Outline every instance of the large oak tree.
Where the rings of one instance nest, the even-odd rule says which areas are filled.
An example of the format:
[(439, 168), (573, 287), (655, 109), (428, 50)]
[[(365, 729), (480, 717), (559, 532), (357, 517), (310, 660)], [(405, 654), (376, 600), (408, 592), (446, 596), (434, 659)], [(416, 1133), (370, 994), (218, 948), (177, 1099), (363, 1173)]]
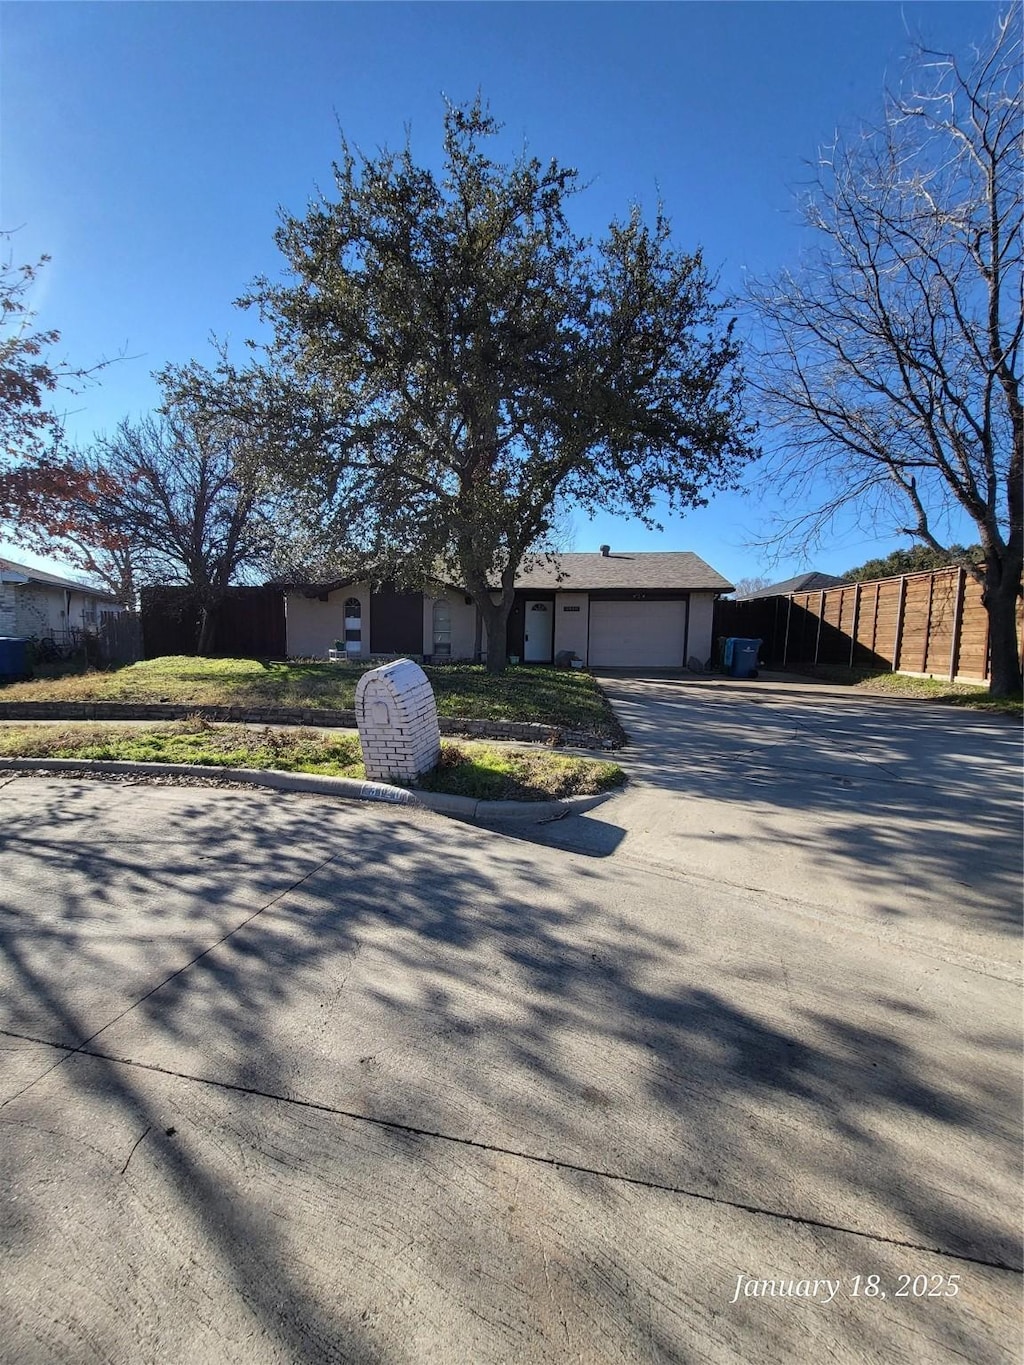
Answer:
[(653, 526), (659, 496), (675, 511), (703, 505), (710, 490), (731, 486), (754, 451), (740, 404), (742, 381), (731, 323), (724, 321), (700, 253), (677, 250), (663, 212), (649, 224), (636, 208), (597, 242), (574, 233), (565, 212), (579, 187), (576, 171), (523, 155), (508, 165), (489, 154), (500, 128), (479, 100), (470, 107), (446, 109), (442, 174), (415, 164), (410, 148), (366, 158), (344, 143), (333, 190), (301, 216), (285, 216), (276, 238), (289, 270), (283, 283), (260, 279), (244, 302), (257, 305), (274, 331), (264, 368), (291, 397), (274, 421), (278, 474), (289, 481), (310, 514), (318, 547), (348, 566), (412, 582), (444, 574), (471, 593), (486, 626), (488, 668), (502, 670), (516, 573), (528, 556), (548, 551), (561, 508), (616, 510)]

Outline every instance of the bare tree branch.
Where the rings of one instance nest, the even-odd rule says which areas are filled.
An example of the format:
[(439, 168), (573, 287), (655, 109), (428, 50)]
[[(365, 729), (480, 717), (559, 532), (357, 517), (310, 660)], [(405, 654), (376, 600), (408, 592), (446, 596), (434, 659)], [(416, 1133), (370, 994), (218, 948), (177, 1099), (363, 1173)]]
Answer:
[(776, 538), (805, 547), (828, 532), (839, 511), (853, 508), (882, 527), (901, 528), (938, 552), (944, 550), (941, 528), (953, 507), (967, 514), (976, 526), (985, 564), (970, 569), (980, 580), (990, 618), (993, 692), (1019, 691), (1021, 675), (1015, 613), (1021, 589), (1024, 415), (1020, 406), (1023, 278), (1021, 12), (1017, 5), (1001, 19), (990, 45), (965, 67), (956, 57), (918, 49), (903, 89), (887, 98), (882, 124), (840, 138), (820, 159), (815, 183), (802, 208), (817, 241), (797, 271), (750, 284), (749, 298), (765, 339), (754, 384), (780, 440), (766, 471), (791, 508)]

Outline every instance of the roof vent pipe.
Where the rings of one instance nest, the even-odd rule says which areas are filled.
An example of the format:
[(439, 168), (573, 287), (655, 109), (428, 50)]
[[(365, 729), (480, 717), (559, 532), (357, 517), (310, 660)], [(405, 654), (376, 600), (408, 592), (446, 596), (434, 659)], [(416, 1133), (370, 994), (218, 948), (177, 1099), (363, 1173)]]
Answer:
[(600, 546), (600, 552), (603, 557), (608, 557), (610, 553), (610, 546), (606, 544)]

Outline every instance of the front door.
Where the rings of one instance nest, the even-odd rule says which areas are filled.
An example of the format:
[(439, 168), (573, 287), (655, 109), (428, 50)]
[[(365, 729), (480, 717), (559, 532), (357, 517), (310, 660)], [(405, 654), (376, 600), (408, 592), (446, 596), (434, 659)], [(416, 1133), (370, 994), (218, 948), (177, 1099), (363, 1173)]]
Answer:
[(524, 662), (550, 662), (552, 658), (553, 624), (553, 603), (546, 601), (535, 601), (525, 600)]

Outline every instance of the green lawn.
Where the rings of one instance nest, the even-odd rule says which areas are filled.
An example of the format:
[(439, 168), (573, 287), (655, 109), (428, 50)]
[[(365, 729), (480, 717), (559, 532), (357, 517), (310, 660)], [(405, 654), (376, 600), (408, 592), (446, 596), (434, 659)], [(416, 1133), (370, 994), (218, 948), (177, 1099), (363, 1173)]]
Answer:
[(852, 668), (842, 665), (821, 665), (805, 670), (808, 675), (870, 693), (923, 699), (964, 708), (1020, 715), (1023, 708), (1021, 698), (991, 698), (984, 684), (950, 683), (946, 680), (911, 677), (886, 671)]
[[(347, 733), (335, 735), (297, 728), (276, 729), (214, 724), (195, 718), (147, 727), (80, 723), (0, 724), (0, 757), (94, 759), (280, 770), (365, 779), (357, 736)], [(425, 789), (496, 800), (538, 800), (599, 793), (623, 784), (624, 774), (618, 766), (607, 762), (565, 757), (546, 751), (523, 752), (481, 744), (444, 742), (440, 766), (419, 783)]]
[[(0, 701), (82, 701), (165, 702), (176, 704), (353, 708), (355, 685), (363, 669), (357, 666), (322, 663), (264, 663), (248, 659), (167, 656), (108, 671), (93, 671), (0, 686)], [(593, 678), (585, 672), (526, 666), (511, 667), (503, 676), (491, 676), (478, 664), (426, 668), (435, 694), (439, 714), (451, 717), (528, 721), (585, 731), (621, 742), (622, 734), (605, 698)]]

